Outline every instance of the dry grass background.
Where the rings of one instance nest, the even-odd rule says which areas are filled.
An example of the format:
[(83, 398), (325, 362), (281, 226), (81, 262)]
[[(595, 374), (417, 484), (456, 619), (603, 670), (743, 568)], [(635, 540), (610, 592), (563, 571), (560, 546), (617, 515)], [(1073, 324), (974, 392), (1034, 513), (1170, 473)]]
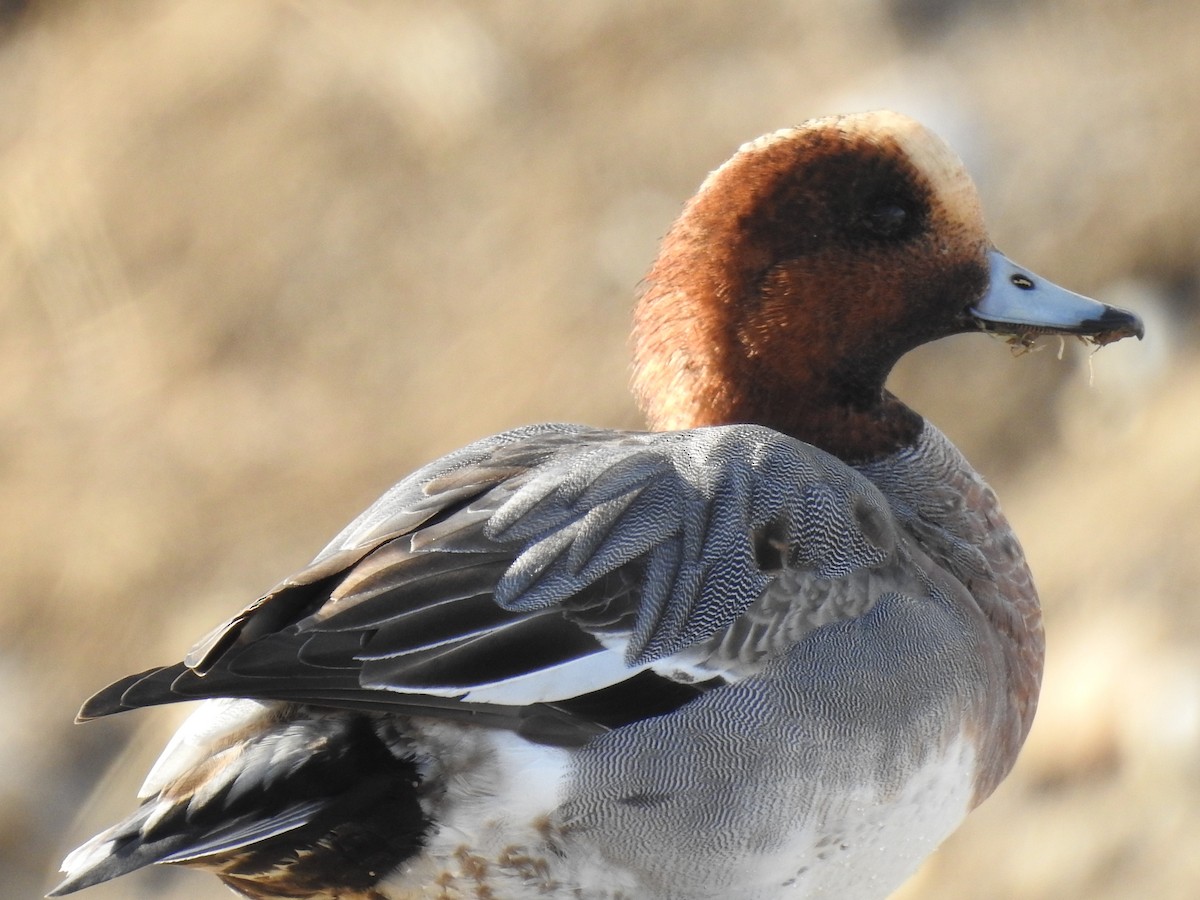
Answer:
[[(1200, 357), (1194, 350), (1200, 232), (1200, 3), (883, 0), (735, 3), (508, 2), (462, 3), (201, 0), (10, 3), (0, 5), (0, 702), (0, 894), (33, 897), (49, 886), (60, 852), (128, 808), (136, 779), (179, 713), (163, 710), (74, 728), (70, 717), (86, 693), (129, 671), (177, 658), (195, 636), (300, 564), (389, 482), (429, 457), (506, 426), (549, 418), (633, 427), (639, 421), (625, 392), (627, 308), (662, 231), (704, 175), (745, 139), (817, 114), (889, 105), (923, 118), (958, 148), (978, 178), (997, 242), (1015, 258), (1068, 286), (1140, 309), (1151, 331), (1142, 345), (1108, 347), (1091, 361), (1073, 345), (1060, 363), (1052, 346), (1020, 360), (978, 335), (919, 351), (895, 377), (896, 390), (945, 428), (992, 479), (1025, 542), (1046, 601), (1050, 653), (1042, 713), (1016, 773), (905, 889), (906, 898), (1186, 898), (1200, 889), (1200, 610), (1194, 600), (1200, 567)], [(214, 880), (193, 873), (148, 872), (90, 893), (100, 899), (226, 897)], [(91, 789), (122, 752), (126, 758), (90, 803)]]

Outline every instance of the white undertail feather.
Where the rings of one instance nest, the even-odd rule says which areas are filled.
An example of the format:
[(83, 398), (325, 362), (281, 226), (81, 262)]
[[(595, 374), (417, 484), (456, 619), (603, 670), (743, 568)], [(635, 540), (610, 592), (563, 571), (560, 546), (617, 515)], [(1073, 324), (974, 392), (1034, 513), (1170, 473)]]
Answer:
[(273, 716), (272, 711), (279, 704), (247, 699), (217, 698), (201, 702), (173, 735), (147, 775), (137, 795), (139, 799), (145, 799), (158, 793), (168, 784), (197, 766), (211, 755), (215, 746), (226, 744), (238, 734), (263, 726)]

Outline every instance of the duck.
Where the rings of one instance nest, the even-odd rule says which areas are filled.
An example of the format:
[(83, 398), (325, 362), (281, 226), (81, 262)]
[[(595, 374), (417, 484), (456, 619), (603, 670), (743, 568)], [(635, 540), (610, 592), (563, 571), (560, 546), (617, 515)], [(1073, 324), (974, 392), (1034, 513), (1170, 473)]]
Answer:
[(707, 177), (666, 235), (634, 309), (632, 387), (648, 424), (644, 432), (542, 423), (487, 437), (423, 466), (390, 488), (301, 569), (208, 634), (180, 661), (122, 678), (84, 703), (79, 721), (160, 704), (200, 700), (147, 775), (136, 811), (67, 856), (57, 897), (156, 863), (204, 869), (247, 898), (683, 900), (887, 897), (1011, 771), (1036, 710), (1045, 645), (1038, 595), (1021, 547), (993, 492), (947, 437), (884, 386), (894, 365), (908, 350), (950, 335), (986, 331), (1026, 345), (1042, 334), (1073, 335), (1097, 345), (1144, 334), (1136, 314), (1065, 290), (1007, 259), (989, 240), (976, 187), (956, 154), (928, 128), (897, 112), (879, 111), (812, 119), (747, 143)]

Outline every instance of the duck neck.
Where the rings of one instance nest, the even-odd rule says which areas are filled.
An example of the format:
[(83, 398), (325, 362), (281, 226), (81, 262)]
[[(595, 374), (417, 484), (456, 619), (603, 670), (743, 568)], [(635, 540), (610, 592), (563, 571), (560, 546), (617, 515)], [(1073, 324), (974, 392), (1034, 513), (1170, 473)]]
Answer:
[[(778, 357), (748, 353), (736, 325), (723, 323), (716, 317), (688, 319), (641, 315), (635, 333), (633, 388), (651, 430), (662, 431), (731, 424), (761, 424), (829, 452), (852, 465), (881, 459), (915, 443), (925, 420), (883, 387), (891, 366), (876, 358), (843, 362), (835, 371), (803, 357), (784, 360), (788, 371), (778, 371)], [(643, 320), (655, 323), (653, 329), (642, 327)]]
[(725, 419), (729, 422), (749, 422), (762, 424), (830, 453), (851, 465), (859, 465), (890, 456), (916, 443), (924, 425), (922, 417), (880, 386), (862, 395), (801, 387), (788, 396), (736, 397)]
[(722, 232), (710, 221), (701, 229), (696, 212), (681, 219), (664, 241), (664, 251), (647, 279), (647, 287), (635, 310), (633, 390), (652, 430), (672, 430), (741, 423), (764, 425), (825, 450), (852, 464), (882, 458), (914, 443), (924, 420), (883, 388), (892, 367), (907, 350), (934, 336), (877, 325), (873, 314), (896, 298), (869, 295), (871, 284), (854, 293), (872, 297), (871, 301), (830, 308), (823, 288), (836, 273), (817, 272), (801, 261), (772, 266), (739, 234)]

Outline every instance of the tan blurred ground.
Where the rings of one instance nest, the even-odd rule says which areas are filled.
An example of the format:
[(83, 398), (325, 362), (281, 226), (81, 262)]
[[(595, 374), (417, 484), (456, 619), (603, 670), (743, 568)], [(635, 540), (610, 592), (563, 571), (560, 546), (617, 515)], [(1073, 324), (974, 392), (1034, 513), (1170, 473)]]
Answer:
[[(742, 4), (581, 2), (18, 2), (0, 4), (0, 708), (0, 894), (32, 897), (49, 886), (61, 852), (129, 808), (138, 777), (178, 713), (165, 710), (74, 728), (70, 717), (85, 694), (123, 673), (178, 658), (195, 636), (309, 558), (355, 511), (411, 466), (481, 434), (544, 418), (636, 426), (625, 390), (627, 309), (659, 236), (692, 189), (743, 140), (816, 114), (889, 105), (923, 118), (955, 144), (977, 176), (997, 241), (1015, 258), (1070, 287), (1140, 308), (1151, 331), (1142, 345), (1109, 347), (1091, 361), (1075, 346), (1013, 360), (1004, 346), (973, 335), (920, 351), (897, 374), (896, 389), (953, 435), (997, 487), (1026, 545), (1045, 597), (1051, 654), (1041, 716), (1016, 774), (924, 868), (906, 898), (1192, 898), (1200, 886), (1200, 610), (1200, 356), (1195, 352), (1200, 213), (1200, 3), (911, 0)], [(203, 874), (151, 871), (90, 893), (89, 898), (211, 898), (228, 896)], [(143, 762), (122, 766), (78, 821), (92, 787), (129, 739)]]

